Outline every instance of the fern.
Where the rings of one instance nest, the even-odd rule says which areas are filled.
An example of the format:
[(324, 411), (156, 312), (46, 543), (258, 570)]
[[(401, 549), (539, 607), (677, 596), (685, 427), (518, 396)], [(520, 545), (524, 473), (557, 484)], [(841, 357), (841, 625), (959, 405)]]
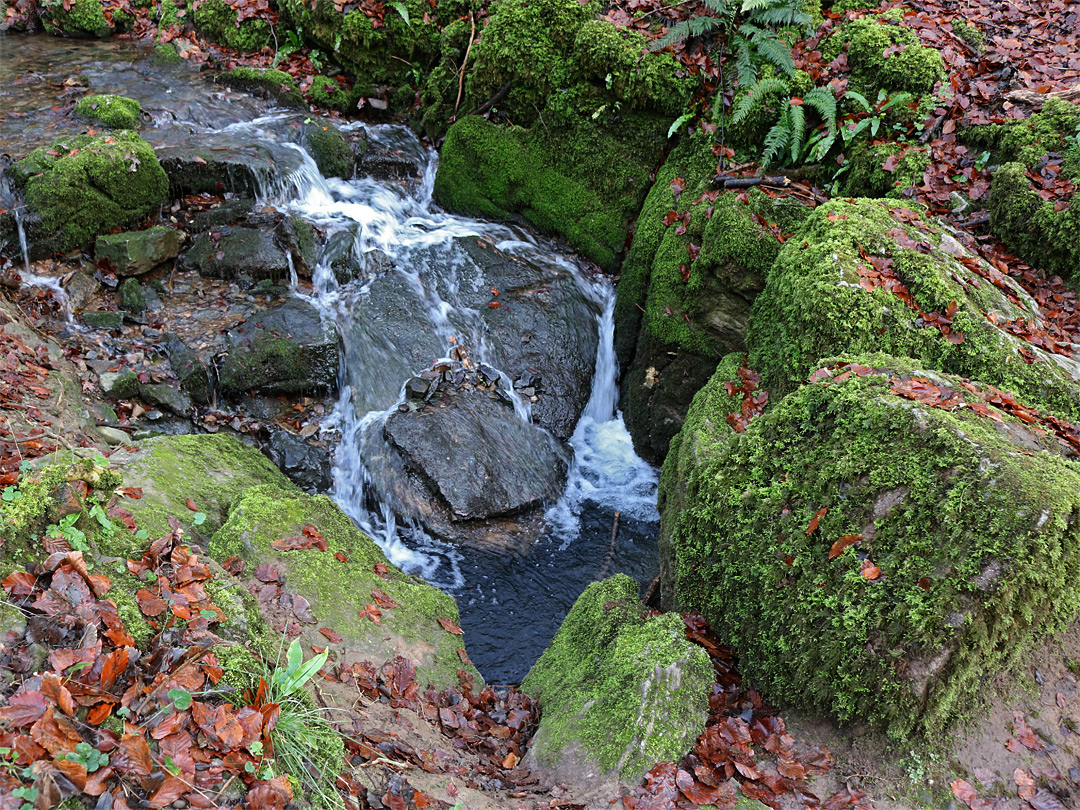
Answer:
[(827, 126), (831, 129), (836, 129), (837, 102), (830, 87), (816, 87), (807, 94), (803, 99), (804, 104), (813, 108), (819, 113)]
[(779, 38), (774, 32), (759, 28), (759, 32), (754, 34), (752, 41), (755, 48), (762, 57), (773, 63), (776, 67), (789, 76), (794, 74), (795, 70), (794, 58), (790, 47)]
[(776, 124), (771, 128), (766, 136), (761, 161), (764, 167), (771, 165), (774, 159), (785, 152), (791, 143), (792, 139), (792, 131), (790, 117), (790, 106), (782, 112)]
[(777, 92), (786, 94), (788, 89), (784, 82), (775, 78), (766, 78), (754, 84), (744, 96), (738, 102), (732, 114), (731, 125), (734, 126), (742, 122), (750, 113), (757, 101), (771, 93)]
[(806, 137), (805, 114), (802, 106), (794, 106), (789, 104), (788, 110), (786, 111), (791, 133), (790, 142), (790, 162), (794, 164), (798, 162)]

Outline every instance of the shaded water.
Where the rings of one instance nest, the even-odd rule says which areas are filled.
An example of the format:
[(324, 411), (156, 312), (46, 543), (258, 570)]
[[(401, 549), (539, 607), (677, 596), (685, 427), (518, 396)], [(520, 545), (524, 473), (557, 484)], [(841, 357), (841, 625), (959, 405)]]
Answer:
[[(265, 102), (216, 87), (188, 66), (165, 75), (144, 68), (135, 49), (114, 44), (76, 43), (45, 37), (20, 37), (16, 57), (0, 62), (0, 151), (18, 155), (63, 132), (79, 131), (84, 127), (54, 107), (68, 77), (82, 75), (93, 92), (121, 92), (140, 101), (151, 116), (143, 135), (156, 149), (187, 143), (253, 151), (265, 159), (267, 169), (260, 185), (260, 201), (292, 212), (315, 224), (339, 253), (344, 249), (367, 276), (341, 285), (331, 270), (328, 251), (315, 271), (312, 300), (342, 336), (341, 394), (329, 427), (338, 434), (333, 497), (399, 566), (456, 595), (470, 655), (486, 678), (496, 683), (520, 680), (551, 638), (571, 604), (591, 580), (621, 571), (647, 583), (656, 572), (656, 472), (636, 456), (617, 410), (616, 365), (613, 346), (614, 287), (574, 257), (524, 229), (448, 215), (431, 202), (436, 156), (402, 127), (369, 127), (368, 140), (414, 158), (423, 168), (422, 176), (407, 184), (361, 178), (349, 181), (323, 177), (298, 141), (303, 115), (269, 108)], [(570, 277), (590, 302), (599, 343), (590, 400), (571, 440), (573, 459), (563, 497), (546, 511), (542, 535), (525, 553), (496, 552), (449, 545), (395, 518), (392, 504), (376, 496), (369, 452), (387, 415), (395, 410), (406, 378), (428, 366), (402, 369), (402, 348), (367, 336), (360, 312), (375, 268), (388, 266), (413, 293), (436, 353), (448, 356), (456, 336), (467, 338), (474, 360), (497, 366), (477, 312), (458, 302), (457, 286), (470, 283), (464, 267), (445, 260), (454, 238), (483, 237), (505, 253)], [(610, 545), (614, 512), (622, 516), (617, 542)], [(529, 418), (529, 405), (519, 398), (513, 403), (521, 418)]]

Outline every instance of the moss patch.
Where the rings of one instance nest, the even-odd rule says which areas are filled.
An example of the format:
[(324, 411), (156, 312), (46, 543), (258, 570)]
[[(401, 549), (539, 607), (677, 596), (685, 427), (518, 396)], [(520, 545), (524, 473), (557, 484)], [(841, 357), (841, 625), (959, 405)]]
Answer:
[(351, 149), (341, 132), (332, 124), (315, 121), (304, 126), (303, 135), (305, 144), (323, 175), (329, 177), (339, 177), (347, 180), (353, 177), (355, 165), (355, 158)]
[[(795, 239), (788, 240), (770, 272), (765, 290), (756, 300), (747, 339), (751, 367), (763, 375), (763, 385), (776, 399), (796, 388), (823, 358), (837, 354), (881, 351), (917, 359), (924, 365), (1003, 387), (1036, 406), (1051, 408), (1074, 420), (1080, 418), (1080, 401), (1073, 375), (1080, 374), (1070, 359), (1044, 352), (991, 323), (988, 313), (1003, 322), (1039, 316), (1036, 303), (1016, 284), (1005, 278), (998, 279), (1011, 290), (1009, 298), (989, 280), (990, 269), (981, 265), (956, 242), (901, 204), (877, 200), (830, 201), (814, 210)], [(894, 293), (881, 287), (864, 288), (858, 270), (869, 267), (869, 257), (890, 258), (892, 270), (924, 313), (945, 313), (955, 304), (951, 328), (963, 336), (962, 342), (951, 341)], [(962, 262), (964, 258), (982, 268), (985, 278)], [(1025, 351), (1037, 362), (1024, 361)]]
[(706, 652), (686, 640), (684, 623), (678, 613), (642, 618), (644, 609), (638, 600), (638, 584), (623, 574), (590, 585), (577, 600), (550, 645), (522, 683), (522, 689), (541, 700), (542, 722), (532, 746), (541, 764), (556, 768), (560, 757), (578, 747), (605, 772), (617, 774), (622, 780), (633, 784), (658, 761), (681, 761), (704, 729), (714, 672)]
[(33, 240), (38, 250), (66, 252), (115, 227), (136, 224), (165, 202), (168, 190), (168, 180), (151, 147), (134, 132), (122, 130), (109, 135), (82, 135), (60, 138), (47, 147), (38, 148), (12, 166), (9, 171), (17, 183), (24, 188), (27, 203), (40, 220), (38, 239)]
[[(874, 720), (896, 736), (936, 732), (962, 714), (986, 680), (1022, 655), (1034, 638), (1065, 626), (1080, 609), (1080, 593), (1072, 585), (1080, 567), (1080, 467), (1046, 450), (1057, 445), (1006, 416), (1000, 424), (965, 409), (945, 412), (893, 395), (886, 377), (873, 374), (804, 385), (739, 434), (715, 429), (727, 404), (702, 396), (664, 470), (661, 498), (663, 532), (673, 574), (675, 602), (701, 609), (722, 637), (741, 651), (746, 676), (780, 700), (850, 720)], [(859, 358), (864, 364), (912, 373), (915, 365), (878, 356)], [(862, 537), (830, 561), (830, 546), (848, 534)], [(883, 573), (873, 581), (862, 575), (864, 559)], [(962, 393), (961, 379), (927, 373)]]
[[(340, 651), (350, 660), (368, 660), (378, 665), (400, 654), (417, 664), (419, 683), (430, 682), (440, 689), (457, 684), (457, 669), (465, 669), (481, 680), (473, 667), (463, 665), (457, 651), (463, 645), (460, 638), (443, 630), (437, 619), (459, 620), (455, 599), (417, 578), (405, 575), (390, 563), (376, 544), (359, 530), (331, 499), (268, 485), (247, 489), (234, 505), (225, 524), (214, 534), (208, 550), (218, 561), (235, 554), (249, 561), (249, 568), (262, 563), (276, 564), (284, 576), (286, 590), (306, 597), (319, 624), (305, 626), (304, 631), (310, 642), (325, 646), (327, 639), (316, 631), (319, 626), (336, 630), (344, 639)], [(328, 542), (328, 551), (314, 549), (281, 551), (272, 547), (273, 541), (299, 536), (306, 525), (314, 526)], [(390, 595), (399, 607), (382, 609), (381, 625), (375, 625), (365, 614), (365, 604), (376, 602), (371, 590), (379, 589)], [(386, 565), (385, 579), (374, 572), (376, 564)], [(343, 563), (333, 555), (341, 553), (348, 559)]]
[[(924, 173), (931, 163), (928, 149), (908, 146), (896, 142), (870, 143), (861, 139), (851, 148), (847, 175), (844, 181), (843, 192), (845, 196), (901, 199), (913, 196), (913, 186), (921, 185)], [(898, 162), (892, 171), (887, 171), (883, 168), (888, 158), (894, 155), (900, 155)]]
[(238, 23), (238, 13), (223, 0), (203, 0), (195, 9), (193, 20), (197, 30), (214, 41), (233, 49), (244, 52), (251, 52), (260, 50), (265, 46), (272, 43), (272, 32), (269, 24), (264, 20), (247, 19)]
[[(78, 38), (107, 38), (113, 32), (113, 26), (105, 15), (100, 0), (73, 0), (66, 10), (62, 3), (42, 5), (40, 10), (41, 20), (47, 32), (57, 35)], [(113, 20), (119, 24), (121, 20)]]
[(74, 109), (75, 114), (88, 120), (95, 121), (111, 129), (137, 129), (139, 125), (141, 116), (141, 105), (133, 99), (114, 95), (92, 95), (84, 97), (77, 102)]
[(846, 47), (853, 83), (866, 89), (909, 92), (918, 96), (932, 91), (936, 83), (947, 78), (942, 56), (936, 49), (921, 45), (914, 31), (883, 16), (857, 19), (843, 26), (825, 42), (822, 48), (823, 59), (832, 60)]
[(295, 81), (289, 74), (279, 70), (264, 68), (240, 67), (218, 75), (215, 79), (216, 82), (247, 91), (253, 94), (270, 98), (285, 106), (304, 106), (303, 98)]

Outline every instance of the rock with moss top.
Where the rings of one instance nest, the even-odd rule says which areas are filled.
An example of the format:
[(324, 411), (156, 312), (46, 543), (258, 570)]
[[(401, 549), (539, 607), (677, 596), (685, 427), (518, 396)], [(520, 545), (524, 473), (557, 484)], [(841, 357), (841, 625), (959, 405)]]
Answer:
[(251, 18), (240, 21), (238, 12), (224, 0), (203, 0), (194, 10), (193, 20), (197, 30), (214, 41), (241, 52), (252, 52), (261, 50), (264, 46), (273, 44), (273, 34), (270, 24), (264, 20)]
[[(138, 449), (118, 449), (110, 458), (124, 477), (125, 485), (142, 489), (142, 497), (124, 504), (135, 516), (139, 526), (155, 537), (169, 530), (168, 516), (176, 516), (187, 530), (209, 536), (224, 523), (230, 507), (246, 488), (266, 484), (289, 490), (293, 487), (273, 463), (255, 448), (244, 444), (234, 437), (222, 434), (164, 436), (140, 441)], [(204, 517), (201, 523), (195, 523), (197, 513), (188, 507), (188, 498)]]
[(280, 70), (264, 68), (240, 67), (218, 75), (215, 79), (217, 83), (240, 89), (275, 101), (285, 106), (296, 107), (304, 107), (304, 101), (295, 80), (287, 73)]
[(141, 105), (136, 100), (120, 96), (106, 94), (85, 96), (76, 103), (74, 113), (80, 117), (112, 129), (138, 129), (141, 118)]
[(357, 158), (349, 142), (338, 128), (330, 123), (317, 120), (303, 126), (303, 139), (306, 146), (321, 173), (327, 177), (337, 177), (348, 180), (353, 178), (356, 168)]
[(355, 94), (351, 93), (336, 81), (325, 76), (314, 76), (312, 80), (309, 93), (315, 104), (321, 107), (338, 110), (342, 112), (350, 112), (355, 108), (356, 102)]
[(177, 257), (179, 253), (181, 231), (174, 228), (156, 226), (145, 230), (103, 235), (97, 238), (95, 245), (95, 258), (107, 260), (118, 276), (124, 277), (142, 275)]
[(661, 170), (640, 215), (631, 249), (622, 268), (616, 310), (616, 345), (624, 371), (621, 388), (627, 425), (639, 454), (653, 462), (663, 461), (669, 441), (679, 430), (694, 393), (709, 379), (721, 357), (731, 352), (743, 352), (752, 303), (765, 284), (766, 275), (782, 248), (777, 233), (792, 233), (809, 210), (789, 200), (772, 200), (757, 189), (743, 195), (730, 192), (716, 196), (710, 185), (716, 167), (710, 152), (683, 148)]
[(638, 599), (639, 584), (623, 574), (590, 585), (575, 603), (552, 642), (522, 683), (522, 690), (540, 700), (541, 724), (531, 743), (524, 763), (553, 781), (569, 785), (576, 800), (601, 805), (620, 795), (620, 785), (633, 788), (655, 763), (681, 760), (704, 730), (714, 674), (708, 654), (685, 638), (685, 626), (678, 613), (643, 618), (646, 610)]
[(282, 304), (261, 313), (227, 333), (228, 354), (218, 370), (219, 392), (226, 397), (239, 396), (251, 390), (272, 393), (326, 392), (334, 389), (337, 380), (338, 362), (338, 342), (336, 332), (325, 325), (319, 312), (312, 304), (297, 298), (291, 298)]
[(774, 699), (848, 721), (874, 721), (898, 738), (924, 734), (940, 740), (941, 729), (969, 709), (985, 684), (1025, 653), (1034, 639), (1064, 627), (1080, 613), (1080, 543), (1074, 523), (1080, 504), (1080, 466), (1055, 434), (1012, 415), (1005, 396), (991, 387), (921, 368), (915, 361), (878, 355), (840, 359), (736, 435), (724, 422), (732, 403), (718, 391), (722, 378), (700, 393), (663, 469), (659, 502), (662, 518), (662, 592), (665, 605), (702, 611), (722, 640), (740, 650), (746, 675)]
[(861, 139), (851, 146), (847, 175), (844, 181), (843, 196), (904, 199), (913, 196), (913, 188), (923, 183), (924, 172), (930, 165), (929, 149), (894, 142), (870, 143)]
[[(226, 523), (214, 534), (209, 547), (210, 555), (219, 560), (236, 555), (248, 562), (247, 577), (252, 574), (256, 565), (275, 565), (281, 577), (283, 593), (294, 595), (291, 612), (282, 613), (280, 598), (259, 603), (270, 625), (300, 622), (305, 645), (327, 646), (328, 636), (319, 632), (322, 628), (339, 633), (342, 639), (329, 645), (346, 665), (365, 661), (379, 665), (400, 655), (416, 663), (419, 683), (442, 689), (458, 684), (458, 670), (465, 670), (480, 683), (479, 673), (457, 652), (464, 649), (461, 637), (445, 630), (439, 619), (457, 624), (458, 614), (455, 599), (418, 579), (404, 574), (390, 563), (374, 541), (362, 533), (331, 499), (271, 486), (263, 486), (245, 491), (233, 505)], [(297, 539), (316, 535), (324, 540), (328, 549), (304, 548), (305, 542)], [(304, 599), (303, 605), (295, 601), (296, 595)]]
[(1037, 302), (1017, 284), (967, 249), (941, 224), (903, 203), (883, 200), (832, 201), (815, 209), (794, 239), (786, 242), (769, 274), (765, 289), (755, 300), (748, 337), (749, 365), (758, 372), (775, 400), (802, 384), (823, 358), (841, 353), (883, 352), (916, 358), (924, 365), (1003, 387), (1037, 407), (1049, 407), (1068, 417), (1080, 419), (1080, 364), (1072, 358), (1068, 338), (1043, 321)]
[(30, 235), (33, 255), (40, 256), (69, 251), (114, 228), (135, 224), (158, 209), (167, 197), (168, 181), (151, 147), (134, 132), (123, 130), (109, 135), (82, 135), (60, 138), (49, 146), (36, 149), (9, 169), (10, 174), (25, 191), (25, 197), (33, 216)]
[(177, 67), (183, 63), (184, 59), (174, 45), (172, 43), (156, 45), (151, 53), (147, 58), (147, 61), (151, 66), (164, 69)]
[(826, 40), (822, 48), (823, 57), (832, 60), (846, 48), (848, 64), (852, 71), (852, 83), (868, 91), (906, 92), (921, 95), (932, 91), (936, 83), (947, 78), (941, 53), (934, 48), (922, 45), (916, 33), (891, 16), (884, 14), (878, 17), (867, 16), (848, 23), (840, 28)]
[(73, 0), (69, 3), (42, 4), (39, 11), (42, 24), (47, 32), (60, 36), (87, 39), (107, 38), (113, 33), (114, 29), (130, 18), (122, 13), (118, 20), (115, 13), (112, 21), (106, 17), (100, 0)]

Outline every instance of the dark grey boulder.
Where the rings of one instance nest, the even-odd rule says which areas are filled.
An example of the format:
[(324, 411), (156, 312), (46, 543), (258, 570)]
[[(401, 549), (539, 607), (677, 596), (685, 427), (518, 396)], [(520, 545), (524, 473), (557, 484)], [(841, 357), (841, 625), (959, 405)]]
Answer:
[(270, 151), (257, 145), (247, 145), (242, 148), (213, 148), (209, 146), (178, 145), (162, 147), (156, 150), (159, 161), (169, 180), (170, 196), (177, 198), (192, 194), (206, 193), (216, 195), (229, 192), (248, 197), (255, 197), (259, 190), (260, 178), (268, 177), (275, 166), (275, 159)]
[(290, 298), (283, 303), (260, 313), (229, 332), (227, 336), (228, 352), (218, 370), (218, 391), (226, 397), (235, 397), (251, 390), (269, 393), (329, 392), (336, 387), (339, 357), (337, 334), (324, 325), (317, 309), (302, 299)]
[(271, 460), (297, 485), (309, 492), (314, 493), (326, 492), (332, 487), (333, 481), (330, 453), (327, 447), (313, 444), (285, 430), (278, 430), (270, 437), (268, 450)]
[(212, 226), (195, 237), (191, 245), (180, 257), (179, 265), (182, 270), (195, 270), (205, 277), (240, 281), (249, 285), (266, 279), (276, 284), (290, 279), (290, 259), (295, 272), (309, 275), (317, 260), (314, 232), (310, 225), (295, 217), (272, 212), (247, 215), (235, 225)]
[(186, 394), (171, 385), (164, 383), (142, 384), (139, 388), (139, 397), (148, 404), (179, 416), (185, 416), (190, 414), (192, 407), (192, 401)]
[(165, 335), (165, 350), (171, 367), (183, 389), (190, 395), (193, 401), (199, 404), (208, 404), (211, 400), (212, 389), (209, 374), (197, 355), (184, 341), (175, 335)]

